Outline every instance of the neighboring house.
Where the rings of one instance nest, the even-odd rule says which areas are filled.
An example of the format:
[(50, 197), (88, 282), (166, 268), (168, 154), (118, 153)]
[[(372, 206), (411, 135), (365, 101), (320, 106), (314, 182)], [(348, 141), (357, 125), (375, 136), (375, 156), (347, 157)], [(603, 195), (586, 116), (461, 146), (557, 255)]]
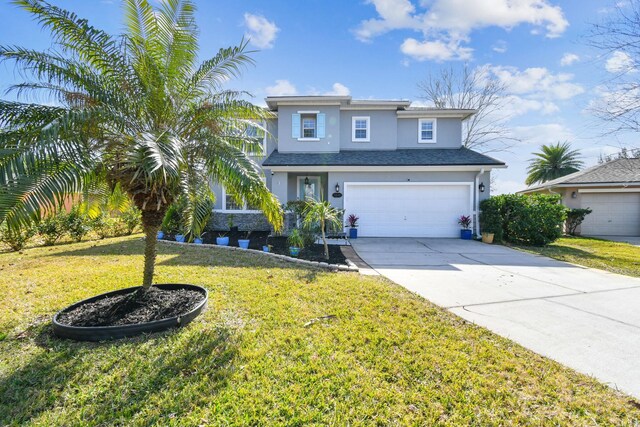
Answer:
[[(266, 98), (267, 107), (278, 117), (265, 125), (269, 132), (264, 139), (265, 156), (255, 158), (263, 167), (267, 185), (283, 204), (308, 197), (327, 200), (334, 206), (345, 210), (345, 215), (356, 214), (359, 218), (359, 235), (387, 237), (411, 236), (422, 237), (459, 237), (458, 217), (462, 215), (476, 215), (479, 201), (489, 196), (491, 169), (507, 167), (503, 162), (462, 147), (462, 121), (474, 114), (475, 110), (412, 108), (409, 101), (383, 100), (353, 100), (348, 96), (288, 96)], [(215, 222), (217, 227), (224, 227), (229, 213), (241, 228), (257, 228), (243, 223), (247, 220), (256, 221), (257, 212), (236, 202), (220, 187), (214, 189), (217, 195)]]
[(518, 193), (524, 194), (537, 193), (556, 193), (562, 195), (562, 203), (569, 208), (590, 208), (592, 213), (587, 215), (579, 230), (582, 235), (593, 236), (640, 236), (640, 158), (613, 160), (524, 190)]

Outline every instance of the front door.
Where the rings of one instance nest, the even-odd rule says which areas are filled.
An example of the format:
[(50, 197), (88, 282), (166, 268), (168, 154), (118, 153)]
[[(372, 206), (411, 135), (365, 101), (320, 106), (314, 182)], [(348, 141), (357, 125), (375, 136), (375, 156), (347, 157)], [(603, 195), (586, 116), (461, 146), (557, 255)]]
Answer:
[(298, 179), (298, 200), (305, 200), (310, 197), (316, 200), (320, 200), (320, 177), (316, 176), (299, 176)]

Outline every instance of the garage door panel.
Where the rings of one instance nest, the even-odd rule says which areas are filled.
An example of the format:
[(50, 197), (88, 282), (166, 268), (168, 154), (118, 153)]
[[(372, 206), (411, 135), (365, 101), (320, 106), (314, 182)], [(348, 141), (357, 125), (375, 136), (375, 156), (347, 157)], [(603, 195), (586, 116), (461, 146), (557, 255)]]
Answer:
[(640, 235), (640, 193), (587, 193), (581, 195), (581, 205), (586, 208), (590, 208), (593, 212), (586, 216), (584, 221), (581, 226), (581, 233), (584, 235)]
[(451, 185), (435, 184), (399, 183), (387, 184), (373, 183), (361, 184), (345, 183), (345, 206), (348, 214), (354, 213), (360, 217), (359, 226), (359, 235), (365, 237), (459, 237), (459, 226), (456, 219), (461, 215), (471, 213), (470, 193), (472, 187), (468, 184), (457, 184)]

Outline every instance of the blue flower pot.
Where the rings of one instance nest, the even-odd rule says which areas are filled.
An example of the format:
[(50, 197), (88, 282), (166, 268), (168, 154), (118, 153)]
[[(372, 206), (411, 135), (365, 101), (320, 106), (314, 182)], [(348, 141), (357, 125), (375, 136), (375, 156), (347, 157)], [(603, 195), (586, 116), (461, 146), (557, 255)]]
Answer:
[(184, 243), (185, 241), (185, 236), (180, 234), (176, 234), (175, 237), (175, 241), (177, 242)]
[(461, 239), (466, 240), (471, 240), (472, 238), (472, 230), (470, 229), (464, 229), (460, 230)]
[(299, 255), (301, 248), (297, 247), (289, 247), (290, 254), (292, 257), (296, 257)]
[(349, 238), (352, 239), (357, 239), (358, 229), (353, 227), (352, 226), (349, 230)]
[(194, 244), (202, 244), (203, 242), (204, 241), (200, 238), (195, 238), (194, 240)]
[(263, 252), (268, 252), (266, 253), (270, 252), (269, 247), (270, 246), (264, 245), (262, 249), (263, 249)]
[(217, 237), (216, 240), (216, 244), (222, 246), (228, 246), (229, 244), (229, 237)]
[(240, 248), (244, 249), (248, 249), (250, 242), (250, 240), (248, 239), (238, 239), (238, 244)]
[(160, 240), (164, 238), (164, 232), (162, 231), (158, 231), (157, 234), (157, 239)]

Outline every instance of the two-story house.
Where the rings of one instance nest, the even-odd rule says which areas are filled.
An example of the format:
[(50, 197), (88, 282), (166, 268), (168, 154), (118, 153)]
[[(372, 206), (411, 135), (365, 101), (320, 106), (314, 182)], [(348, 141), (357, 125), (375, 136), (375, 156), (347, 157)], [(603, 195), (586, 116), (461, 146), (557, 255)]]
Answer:
[[(345, 216), (353, 213), (359, 216), (359, 235), (383, 237), (459, 237), (458, 219), (462, 214), (477, 217), (479, 201), (489, 196), (491, 169), (507, 167), (503, 162), (462, 147), (462, 121), (474, 114), (475, 110), (412, 108), (409, 101), (385, 100), (353, 100), (348, 96), (284, 96), (266, 98), (267, 105), (277, 118), (267, 123), (268, 134), (264, 138), (264, 155), (256, 158), (263, 168), (267, 185), (282, 203), (313, 197), (328, 200), (334, 207), (345, 209)], [(241, 206), (225, 193), (223, 188), (216, 187), (216, 223), (223, 228), (228, 214), (234, 214), (234, 222), (242, 224), (242, 218), (261, 215), (247, 206)]]

